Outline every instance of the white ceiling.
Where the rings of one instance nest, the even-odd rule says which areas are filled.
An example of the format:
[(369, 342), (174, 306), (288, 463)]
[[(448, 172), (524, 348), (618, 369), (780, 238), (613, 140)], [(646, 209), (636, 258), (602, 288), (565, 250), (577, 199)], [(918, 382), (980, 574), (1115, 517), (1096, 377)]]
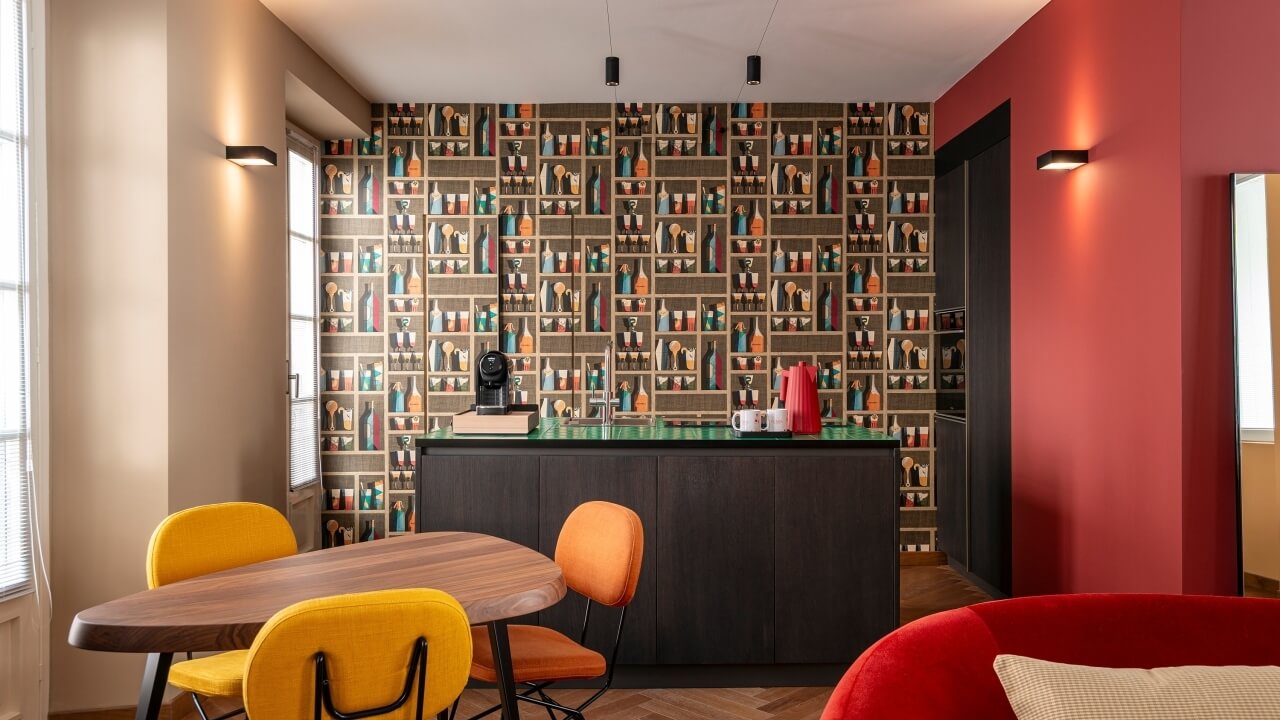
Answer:
[[(615, 89), (603, 85), (603, 58), (610, 53), (604, 0), (260, 0), (372, 101), (613, 102)], [(935, 100), (1044, 5), (1049, 0), (781, 0), (762, 46), (764, 83), (741, 90), (742, 101), (845, 101), (882, 98)], [(736, 100), (744, 82), (746, 56), (755, 51), (775, 0), (611, 0), (614, 53), (622, 59), (622, 82), (616, 97), (623, 101)]]

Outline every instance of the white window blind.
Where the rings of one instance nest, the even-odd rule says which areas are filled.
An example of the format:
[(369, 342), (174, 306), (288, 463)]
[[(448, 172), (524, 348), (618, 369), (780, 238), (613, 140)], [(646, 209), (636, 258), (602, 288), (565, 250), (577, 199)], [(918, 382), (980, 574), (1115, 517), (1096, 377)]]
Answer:
[(0, 481), (4, 498), (0, 517), (0, 600), (26, 592), (32, 588), (32, 477), (28, 415), (29, 359), (27, 229), (25, 25), (24, 0), (0, 0)]
[(289, 254), (289, 356), (290, 360), (289, 475), (290, 488), (295, 490), (317, 481), (319, 476), (318, 328), (318, 277), (319, 247), (317, 242), (318, 202), (316, 149), (291, 138), (288, 154)]
[(1256, 175), (1242, 180), (1235, 186), (1235, 258), (1237, 318), (1236, 340), (1237, 344), (1240, 423), (1244, 440), (1271, 441), (1274, 431), (1274, 406), (1272, 364), (1272, 345), (1268, 259), (1268, 236), (1266, 182), (1264, 176)]

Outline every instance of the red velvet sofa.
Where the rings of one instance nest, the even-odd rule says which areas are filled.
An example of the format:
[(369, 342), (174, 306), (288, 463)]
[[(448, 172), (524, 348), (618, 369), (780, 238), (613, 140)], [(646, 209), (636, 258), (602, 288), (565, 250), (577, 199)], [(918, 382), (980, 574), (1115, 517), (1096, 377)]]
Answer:
[(924, 617), (889, 634), (864, 652), (840, 681), (822, 716), (822, 720), (972, 720), (1016, 720), (992, 666), (996, 654), (1014, 654), (1065, 663), (1106, 667), (1155, 667), (1189, 665), (1280, 665), (1280, 600), (1222, 597), (1133, 594), (1080, 594), (1030, 597), (990, 602)]

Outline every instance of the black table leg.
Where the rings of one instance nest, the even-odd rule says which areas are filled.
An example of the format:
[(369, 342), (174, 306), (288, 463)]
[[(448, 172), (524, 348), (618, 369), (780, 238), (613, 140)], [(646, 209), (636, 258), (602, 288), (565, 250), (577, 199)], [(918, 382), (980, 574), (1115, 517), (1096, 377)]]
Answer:
[(509, 641), (507, 621), (496, 621), (489, 624), (489, 633), (502, 709), (503, 720), (516, 720), (520, 718)]
[(136, 713), (135, 720), (158, 720), (164, 697), (168, 674), (172, 661), (172, 653), (150, 653), (147, 657)]

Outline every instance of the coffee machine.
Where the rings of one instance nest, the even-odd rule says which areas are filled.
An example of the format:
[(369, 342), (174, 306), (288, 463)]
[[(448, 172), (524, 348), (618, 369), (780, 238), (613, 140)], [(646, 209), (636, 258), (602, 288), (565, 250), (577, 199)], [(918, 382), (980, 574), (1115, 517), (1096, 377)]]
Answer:
[(476, 415), (507, 415), (511, 408), (510, 371), (510, 363), (506, 355), (499, 351), (491, 350), (481, 355), (477, 364), (476, 398), (474, 408)]

